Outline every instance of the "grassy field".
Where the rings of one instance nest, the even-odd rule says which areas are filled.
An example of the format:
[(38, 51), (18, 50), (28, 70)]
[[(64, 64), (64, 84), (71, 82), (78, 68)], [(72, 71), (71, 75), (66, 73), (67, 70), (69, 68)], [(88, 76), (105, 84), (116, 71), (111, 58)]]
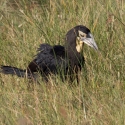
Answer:
[(84, 56), (86, 61), (88, 84), (85, 79), (84, 70), (82, 72), (80, 79), (80, 83), (78, 86), (72, 87), (68, 84), (68, 80), (64, 83), (56, 76), (56, 81), (50, 77), (50, 85), (47, 85), (39, 78), (40, 85), (30, 80), (16, 77), (16, 76), (0, 74), (0, 124), (3, 125), (124, 125), (125, 123), (125, 1), (123, 0), (75, 0), (26, 0), (1, 0), (0, 3), (0, 65), (9, 65), (18, 67), (24, 69), (33, 58), (40, 43), (59, 44), (64, 44), (64, 38), (67, 31), (73, 27), (80, 24), (87, 26), (91, 31), (99, 48), (99, 52), (94, 51), (93, 49), (85, 45), (84, 50)]

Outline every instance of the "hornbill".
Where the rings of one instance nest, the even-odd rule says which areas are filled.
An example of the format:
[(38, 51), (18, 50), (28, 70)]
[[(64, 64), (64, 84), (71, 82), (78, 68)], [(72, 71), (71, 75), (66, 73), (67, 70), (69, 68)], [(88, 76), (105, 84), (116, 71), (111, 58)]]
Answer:
[(44, 79), (48, 81), (48, 79), (49, 75), (54, 74), (58, 74), (60, 75), (62, 80), (69, 78), (72, 82), (74, 80), (74, 76), (77, 80), (78, 78), (78, 73), (84, 65), (85, 62), (83, 54), (83, 49), (84, 43), (88, 45), (96, 50), (98, 50), (98, 48), (94, 40), (94, 38), (90, 31), (87, 27), (82, 25), (77, 25), (79, 26), (76, 26), (67, 32), (65, 39), (65, 43), (64, 46), (58, 45), (51, 46), (51, 45), (45, 43), (40, 45), (37, 52), (38, 52), (34, 59), (29, 64), (27, 68), (25, 70), (10, 66), (1, 66), (0, 68), (0, 72), (7, 74), (17, 75), (19, 77), (25, 77), (27, 73), (27, 77), (29, 78), (34, 77), (37, 72), (38, 72), (42, 75)]

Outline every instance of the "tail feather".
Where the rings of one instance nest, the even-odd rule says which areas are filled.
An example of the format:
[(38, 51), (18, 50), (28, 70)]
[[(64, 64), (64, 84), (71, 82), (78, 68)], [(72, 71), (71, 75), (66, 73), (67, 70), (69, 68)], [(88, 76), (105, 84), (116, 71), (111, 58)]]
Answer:
[(30, 78), (32, 74), (30, 73), (26, 73), (26, 70), (20, 69), (15, 67), (7, 66), (1, 66), (0, 68), (0, 72), (4, 74), (8, 74), (17, 75), (19, 77), (26, 77), (26, 75), (29, 79)]

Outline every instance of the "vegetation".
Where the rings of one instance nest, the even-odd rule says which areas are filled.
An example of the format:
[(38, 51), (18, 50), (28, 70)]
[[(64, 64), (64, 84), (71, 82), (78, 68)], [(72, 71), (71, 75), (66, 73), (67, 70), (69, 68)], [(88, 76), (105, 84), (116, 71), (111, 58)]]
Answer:
[(96, 52), (91, 48), (86, 45), (84, 47), (84, 54), (86, 61), (88, 83), (86, 80), (84, 72), (84, 69), (80, 75), (80, 83), (76, 86), (70, 86), (67, 81), (63, 82), (56, 76), (50, 77), (50, 82), (47, 84), (40, 79), (38, 84), (34, 81), (16, 77), (17, 76), (6, 75), (0, 74), (0, 124), (3, 125), (40, 125), (44, 124), (49, 125), (61, 125), (59, 124), (73, 125), (121, 125), (125, 124), (125, 41), (125, 1), (123, 0), (83, 0), (28, 0), (1, 0), (0, 3), (0, 65), (9, 65), (18, 67), (24, 69), (33, 58), (40, 43), (60, 44), (63, 45), (66, 32), (73, 27), (80, 24), (87, 26), (91, 31), (99, 48), (99, 52)]

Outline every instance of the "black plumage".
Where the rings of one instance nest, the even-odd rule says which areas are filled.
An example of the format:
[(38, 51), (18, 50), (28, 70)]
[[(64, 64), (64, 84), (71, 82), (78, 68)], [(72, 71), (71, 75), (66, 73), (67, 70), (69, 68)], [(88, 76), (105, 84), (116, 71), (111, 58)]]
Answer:
[(84, 43), (85, 43), (97, 50), (98, 48), (90, 31), (87, 27), (80, 25), (78, 25), (67, 32), (64, 46), (58, 45), (50, 46), (52, 45), (46, 44), (41, 44), (39, 48), (38, 47), (38, 52), (34, 60), (30, 62), (30, 63), (27, 68), (28, 69), (23, 70), (15, 67), (7, 66), (1, 66), (1, 72), (5, 74), (14, 74), (20, 77), (24, 77), (27, 73), (28, 78), (34, 77), (35, 73), (38, 72), (43, 76), (45, 80), (48, 80), (48, 76), (52, 74), (59, 74), (62, 79), (63, 80), (69, 78), (72, 82), (76, 77), (78, 80), (78, 76), (77, 75), (83, 66), (85, 61), (84, 59), (83, 52), (83, 47)]

